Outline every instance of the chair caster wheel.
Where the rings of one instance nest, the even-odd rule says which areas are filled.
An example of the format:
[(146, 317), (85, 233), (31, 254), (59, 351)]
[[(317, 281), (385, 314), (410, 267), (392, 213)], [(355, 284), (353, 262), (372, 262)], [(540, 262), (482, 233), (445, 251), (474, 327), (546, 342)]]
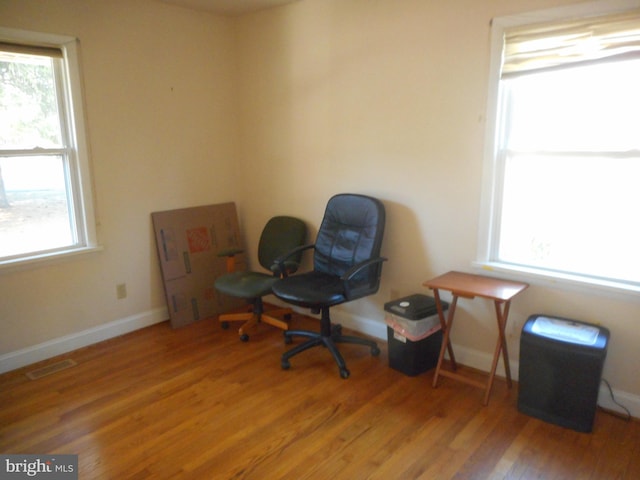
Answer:
[(243, 335), (239, 335), (241, 336), (239, 337), (242, 342), (248, 342), (249, 338), (250, 337), (246, 334), (241, 334)]
[(292, 337), (288, 335), (285, 334), (284, 337), (284, 343), (287, 344), (291, 344), (293, 341)]
[(381, 352), (379, 348), (376, 346), (375, 346), (371, 348), (371, 355), (375, 357), (379, 356)]
[(227, 330), (229, 327), (229, 322), (223, 321), (225, 322), (221, 322), (221, 325), (222, 329)]
[(281, 363), (281, 368), (284, 370), (288, 370), (290, 367), (290, 362), (287, 360), (282, 360)]
[(292, 318), (292, 314), (288, 313), (284, 315), (284, 319), (288, 321), (290, 321)]
[(350, 371), (349, 370), (345, 368), (341, 368), (340, 370), (340, 374), (341, 378), (346, 379), (348, 379), (350, 375)]

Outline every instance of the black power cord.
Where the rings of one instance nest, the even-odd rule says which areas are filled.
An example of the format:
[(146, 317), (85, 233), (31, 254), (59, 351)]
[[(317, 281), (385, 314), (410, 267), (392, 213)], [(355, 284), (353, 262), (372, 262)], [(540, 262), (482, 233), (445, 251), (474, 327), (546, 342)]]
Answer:
[(603, 378), (601, 381), (607, 386), (612, 402), (627, 413), (625, 415), (620, 412), (611, 411), (603, 408), (604, 411), (627, 421), (631, 420), (632, 416), (629, 410), (625, 406), (621, 404), (615, 399), (612, 388), (607, 380)]

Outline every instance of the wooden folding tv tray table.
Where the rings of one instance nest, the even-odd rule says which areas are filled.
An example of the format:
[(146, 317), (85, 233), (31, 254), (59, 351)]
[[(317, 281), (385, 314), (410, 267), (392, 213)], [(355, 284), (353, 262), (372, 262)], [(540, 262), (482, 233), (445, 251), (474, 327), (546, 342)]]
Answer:
[[(437, 386), (439, 376), (445, 376), (484, 389), (485, 393), (483, 403), (487, 405), (494, 380), (498, 362), (501, 352), (503, 357), (508, 387), (511, 388), (512, 384), (506, 340), (505, 329), (511, 300), (528, 287), (528, 284), (461, 272), (452, 271), (424, 282), (422, 285), (433, 290), (443, 332), (442, 344), (433, 380), (433, 387)], [(494, 301), (498, 327), (498, 335), (491, 368), (486, 384), (457, 373), (457, 365), (450, 340), (450, 334), (453, 323), (458, 297), (473, 299), (477, 297), (485, 298)], [(440, 297), (440, 290), (449, 291), (453, 297), (449, 306), (447, 319), (445, 320)], [(448, 349), (452, 370), (443, 369), (443, 357)]]

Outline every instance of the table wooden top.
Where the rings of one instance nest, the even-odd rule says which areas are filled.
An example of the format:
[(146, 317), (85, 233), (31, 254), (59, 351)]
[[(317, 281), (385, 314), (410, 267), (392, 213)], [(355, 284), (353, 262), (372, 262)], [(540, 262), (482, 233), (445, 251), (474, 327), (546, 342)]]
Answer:
[(463, 297), (472, 298), (476, 296), (502, 301), (508, 301), (515, 296), (527, 288), (528, 284), (520, 282), (499, 279), (480, 275), (452, 271), (424, 282), (423, 286), (433, 289), (440, 289), (449, 291), (454, 294)]

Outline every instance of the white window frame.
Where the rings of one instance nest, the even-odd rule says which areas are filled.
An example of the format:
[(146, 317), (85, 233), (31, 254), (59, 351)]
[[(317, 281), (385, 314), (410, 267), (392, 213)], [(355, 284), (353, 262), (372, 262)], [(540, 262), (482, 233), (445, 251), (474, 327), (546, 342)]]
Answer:
[(73, 37), (5, 28), (0, 27), (0, 41), (19, 44), (58, 48), (62, 51), (63, 59), (62, 64), (65, 90), (63, 94), (65, 100), (66, 114), (63, 123), (72, 153), (69, 157), (69, 174), (73, 199), (77, 241), (73, 246), (43, 252), (27, 253), (7, 259), (0, 260), (0, 272), (9, 271), (31, 265), (54, 261), (70, 256), (102, 250), (98, 243), (93, 202), (92, 182), (90, 174), (89, 151), (84, 112), (78, 40)]
[(589, 16), (613, 14), (640, 7), (640, 0), (601, 0), (599, 1), (554, 8), (516, 15), (493, 18), (491, 28), (491, 49), (484, 157), (478, 238), (477, 260), (471, 263), (476, 268), (490, 275), (506, 275), (512, 278), (541, 285), (566, 288), (579, 291), (596, 290), (636, 296), (640, 291), (640, 287), (631, 284), (597, 279), (579, 275), (566, 274), (539, 269), (504, 263), (497, 261), (498, 233), (501, 198), (501, 188), (504, 171), (497, 154), (497, 150), (501, 133), (497, 121), (499, 117), (500, 82), (503, 50), (503, 41), (505, 30), (519, 26)]

